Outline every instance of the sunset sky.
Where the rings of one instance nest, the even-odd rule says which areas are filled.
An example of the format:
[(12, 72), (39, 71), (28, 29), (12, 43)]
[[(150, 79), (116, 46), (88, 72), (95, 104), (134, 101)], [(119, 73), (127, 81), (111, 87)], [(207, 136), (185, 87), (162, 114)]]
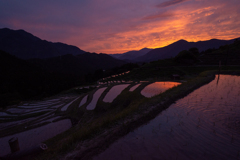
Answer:
[(31, 33), (39, 38), (54, 42), (61, 42), (74, 45), (85, 51), (100, 53), (123, 53), (130, 50), (138, 50), (145, 47), (152, 48), (157, 48), (165, 46), (174, 42), (180, 39), (184, 39), (188, 41), (208, 40), (213, 38), (220, 39), (231, 39), (240, 37), (240, 0), (0, 0), (0, 28), (21, 29)]

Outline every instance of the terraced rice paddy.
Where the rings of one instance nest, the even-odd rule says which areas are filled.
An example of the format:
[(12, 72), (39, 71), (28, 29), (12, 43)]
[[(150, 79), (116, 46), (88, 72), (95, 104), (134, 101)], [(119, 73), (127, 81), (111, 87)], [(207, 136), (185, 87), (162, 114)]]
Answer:
[(81, 101), (79, 105), (79, 107), (80, 107), (86, 103), (87, 101), (88, 95), (86, 95)]
[(98, 89), (95, 93), (94, 93), (92, 101), (87, 105), (86, 109), (89, 110), (94, 110), (96, 106), (98, 100), (101, 95), (104, 91), (104, 90), (108, 88), (106, 87)]
[(72, 101), (61, 108), (61, 111), (66, 111), (71, 104), (78, 99), (78, 97)]
[(172, 160), (197, 159), (201, 160), (224, 159), (240, 159), (240, 76), (220, 75), (220, 78), (217, 77), (211, 82), (194, 91), (187, 96), (177, 101), (147, 124), (140, 127), (114, 143), (106, 150), (94, 158), (95, 160), (102, 159), (113, 159), (117, 160), (124, 159), (128, 160), (133, 159), (163, 159)]
[(119, 84), (121, 85), (116, 85), (112, 87), (108, 93), (106, 95), (103, 100), (104, 102), (108, 102), (111, 103), (122, 91), (130, 85), (131, 84)]
[[(59, 121), (56, 121), (62, 117), (55, 114), (60, 108), (64, 108), (65, 112), (71, 103), (79, 98), (79, 96), (67, 96), (63, 96), (53, 99), (42, 101), (29, 102), (18, 106), (13, 106), (4, 111), (5, 112), (0, 112), (0, 132), (7, 131), (13, 131), (17, 128), (23, 130), (23, 132), (19, 133), (13, 135), (0, 138), (0, 156), (5, 155), (10, 153), (10, 148), (8, 145), (8, 140), (14, 136), (18, 137), (21, 150), (30, 147), (50, 138), (70, 128), (71, 126), (71, 121), (67, 119)], [(36, 128), (32, 129), (28, 130), (28, 128)], [(43, 127), (41, 124), (45, 124)], [(41, 125), (42, 127), (37, 127)]]
[(156, 82), (154, 83), (153, 83), (145, 87), (141, 92), (142, 95), (149, 98), (159, 94), (169, 89), (174, 87), (175, 86), (180, 85), (180, 83), (176, 82)]
[(20, 149), (22, 150), (33, 147), (50, 138), (55, 136), (60, 133), (68, 129), (72, 126), (71, 121), (67, 119), (66, 119), (64, 120), (63, 120), (45, 125), (41, 127), (16, 134), (9, 136), (1, 138), (0, 139), (0, 156), (3, 156), (10, 153), (11, 152), (10, 148), (7, 141), (13, 137), (17, 137), (18, 139)]
[(138, 84), (137, 84), (132, 87), (131, 87), (129, 91), (131, 92), (135, 90), (135, 89), (141, 85), (140, 83)]
[[(104, 102), (112, 103), (115, 98), (120, 95), (122, 91), (128, 87), (132, 81), (128, 81), (130, 82), (124, 84), (120, 84), (112, 85), (106, 87), (106, 85), (101, 86), (102, 88), (97, 89), (94, 93), (90, 92), (85, 95), (67, 95), (54, 98), (42, 101), (35, 101), (29, 102), (16, 106), (10, 106), (4, 111), (0, 112), (0, 131), (4, 131), (4, 133), (12, 133), (13, 135), (0, 138), (0, 156), (2, 156), (10, 153), (10, 148), (8, 145), (8, 140), (13, 137), (18, 137), (21, 150), (26, 149), (34, 145), (36, 145), (64, 131), (68, 129), (72, 126), (70, 119), (61, 120), (65, 117), (70, 115), (75, 106), (75, 110), (84, 105), (87, 104), (85, 110), (94, 110), (98, 102), (100, 97), (106, 89), (110, 90), (106, 94), (104, 98), (102, 97), (100, 100)], [(128, 91), (134, 91), (141, 84), (136, 84)], [(22, 133), (11, 132), (16, 129), (20, 129), (18, 130)], [(84, 111), (84, 108), (81, 108), (81, 111)]]

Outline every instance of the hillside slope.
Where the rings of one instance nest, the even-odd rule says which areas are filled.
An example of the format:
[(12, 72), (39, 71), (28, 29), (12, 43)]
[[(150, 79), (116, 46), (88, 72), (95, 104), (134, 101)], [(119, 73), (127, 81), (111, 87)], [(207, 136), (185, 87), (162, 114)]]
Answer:
[(220, 46), (233, 43), (235, 39), (231, 40), (223, 40), (211, 39), (213, 40), (194, 42), (188, 42), (184, 40), (180, 40), (165, 47), (154, 49), (146, 54), (142, 56), (135, 59), (136, 61), (145, 62), (155, 61), (161, 59), (173, 58), (174, 57), (180, 52), (184, 50), (187, 50), (191, 48), (195, 47), (199, 49), (199, 52), (201, 52), (210, 48), (219, 48)]
[(55, 43), (44, 40), (42, 40), (39, 38), (23, 30), (13, 30), (6, 28), (2, 28), (4, 29), (0, 29), (0, 49), (13, 55), (17, 56), (17, 57), (22, 59), (39, 58), (48, 58), (68, 54), (76, 55), (85, 53), (86, 52), (82, 50), (75, 46), (69, 45), (62, 43)]

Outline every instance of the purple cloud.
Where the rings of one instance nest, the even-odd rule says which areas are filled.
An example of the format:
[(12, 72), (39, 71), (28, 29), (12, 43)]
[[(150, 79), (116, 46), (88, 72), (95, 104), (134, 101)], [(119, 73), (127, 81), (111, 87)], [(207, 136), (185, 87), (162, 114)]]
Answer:
[(164, 46), (180, 39), (193, 40), (191, 41), (204, 40), (215, 38), (226, 39), (235, 38), (240, 36), (240, 21), (238, 20), (240, 15), (240, 0), (191, 0), (154, 0), (148, 1), (130, 0), (83, 0), (79, 1), (75, 0), (66, 2), (66, 0), (50, 1), (44, 0), (40, 1), (24, 0), (9, 0), (7, 1), (0, 1), (0, 28), (7, 27), (13, 29), (23, 29), (43, 39), (55, 42), (57, 41), (77, 46), (82, 49), (87, 51), (101, 53), (122, 53), (131, 50), (137, 50), (146, 47), (154, 48)]
[(187, 1), (189, 0), (169, 0), (171, 1), (167, 1), (162, 3), (156, 6), (160, 8), (167, 7), (177, 4)]
[(155, 19), (166, 18), (172, 17), (176, 14), (172, 13), (169, 12), (168, 14), (168, 12), (164, 12), (157, 14), (144, 17), (143, 20), (151, 20)]

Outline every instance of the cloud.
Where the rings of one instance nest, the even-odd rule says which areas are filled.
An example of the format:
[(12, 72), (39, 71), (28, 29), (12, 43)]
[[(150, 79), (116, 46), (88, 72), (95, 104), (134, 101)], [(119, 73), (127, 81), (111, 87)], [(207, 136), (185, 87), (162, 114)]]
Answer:
[(171, 1), (167, 1), (162, 3), (156, 6), (160, 8), (167, 7), (177, 4), (187, 1), (189, 0), (169, 0)]
[(58, 41), (77, 46), (82, 49), (90, 52), (105, 53), (122, 53), (131, 50), (137, 50), (146, 47), (154, 48), (158, 47), (162, 47), (180, 39), (185, 39), (189, 41), (207, 40), (214, 38), (226, 39), (235, 38), (240, 36), (240, 23), (239, 19), (240, 13), (240, 0), (190, 0), (151, 0), (147, 1), (131, 0), (124, 0), (120, 1), (116, 0), (83, 0), (79, 1), (75, 0), (67, 2), (65, 0), (53, 1), (42, 0), (37, 2), (30, 0), (10, 0), (8, 1), (0, 1), (0, 28), (5, 27), (13, 29), (23, 29), (43, 39), (55, 42)]
[(175, 14), (170, 12), (164, 12), (157, 14), (144, 17), (143, 20), (150, 20), (162, 18), (167, 18), (175, 16)]

